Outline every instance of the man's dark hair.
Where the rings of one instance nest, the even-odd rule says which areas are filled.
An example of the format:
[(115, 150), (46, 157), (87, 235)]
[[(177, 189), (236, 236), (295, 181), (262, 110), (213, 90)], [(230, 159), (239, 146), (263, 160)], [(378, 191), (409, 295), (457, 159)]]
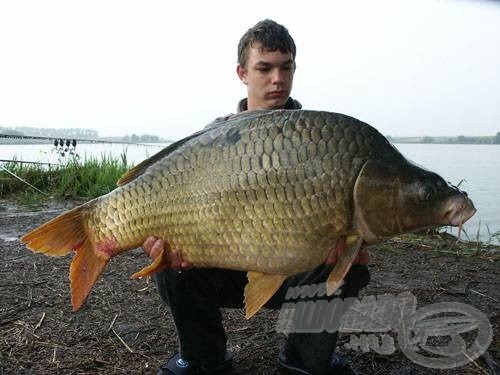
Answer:
[(270, 19), (267, 19), (259, 22), (245, 33), (240, 40), (238, 46), (238, 62), (241, 66), (245, 66), (248, 56), (248, 50), (256, 44), (260, 44), (263, 49), (270, 51), (274, 51), (278, 50), (283, 53), (291, 53), (295, 61), (296, 47), (293, 39), (285, 27)]

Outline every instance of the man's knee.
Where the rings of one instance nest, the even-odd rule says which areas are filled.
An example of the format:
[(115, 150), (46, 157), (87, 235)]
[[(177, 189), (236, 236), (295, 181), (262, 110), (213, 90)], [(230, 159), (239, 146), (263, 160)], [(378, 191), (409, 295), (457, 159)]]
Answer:
[(227, 270), (212, 268), (200, 268), (180, 272), (175, 270), (169, 269), (164, 270), (154, 275), (153, 278), (162, 299), (168, 305), (177, 304), (178, 299), (181, 304), (189, 300), (191, 304), (207, 304), (216, 305), (222, 307), (241, 307), (243, 299), (243, 290), (247, 280), (245, 272)]
[(203, 285), (203, 273), (198, 270), (180, 271), (172, 269), (166, 269), (152, 275), (161, 298), (169, 307), (179, 298), (191, 298), (195, 295), (204, 293), (200, 289), (200, 285)]

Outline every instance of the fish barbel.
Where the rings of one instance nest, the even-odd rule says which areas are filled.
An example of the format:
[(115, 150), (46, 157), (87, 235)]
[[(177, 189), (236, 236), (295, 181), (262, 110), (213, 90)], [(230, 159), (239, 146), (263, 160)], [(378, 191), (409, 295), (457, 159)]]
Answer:
[(119, 180), (117, 189), (62, 214), (22, 237), (22, 241), (33, 251), (61, 257), (75, 250), (70, 271), (73, 310), (78, 310), (86, 299), (93, 285), (110, 259), (125, 251), (139, 247), (148, 236), (155, 236), (166, 241), (167, 249), (151, 264), (133, 276), (142, 277), (169, 266), (169, 249), (180, 249), (184, 259), (196, 267), (213, 267), (249, 271), (249, 282), (245, 290), (246, 317), (253, 315), (274, 293), (288, 276), (309, 270), (324, 262), (338, 238), (347, 237), (349, 249), (340, 258), (328, 279), (328, 293), (332, 293), (344, 277), (363, 243), (373, 244), (402, 233), (439, 225), (460, 225), (475, 213), (475, 208), (465, 193), (447, 183), (439, 176), (409, 162), (374, 128), (354, 118), (342, 114), (302, 110), (248, 111), (216, 123), (171, 145), (131, 169)]

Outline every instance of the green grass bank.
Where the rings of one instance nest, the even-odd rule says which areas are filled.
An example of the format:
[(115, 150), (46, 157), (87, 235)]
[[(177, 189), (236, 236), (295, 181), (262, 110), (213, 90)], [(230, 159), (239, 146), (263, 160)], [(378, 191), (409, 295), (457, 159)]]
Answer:
[(123, 173), (132, 166), (128, 164), (126, 154), (122, 154), (118, 159), (108, 156), (87, 158), (82, 161), (74, 159), (63, 165), (51, 165), (27, 164), (15, 161), (0, 164), (0, 198), (14, 198), (20, 203), (36, 203), (48, 197), (59, 199), (87, 199), (94, 198), (107, 193), (116, 188), (116, 182)]

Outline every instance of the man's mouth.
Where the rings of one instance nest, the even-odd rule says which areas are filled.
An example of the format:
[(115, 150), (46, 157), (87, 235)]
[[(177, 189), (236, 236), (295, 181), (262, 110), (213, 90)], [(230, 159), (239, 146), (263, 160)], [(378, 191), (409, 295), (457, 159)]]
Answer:
[(284, 91), (272, 91), (267, 94), (267, 96), (270, 98), (282, 98), (287, 93)]

